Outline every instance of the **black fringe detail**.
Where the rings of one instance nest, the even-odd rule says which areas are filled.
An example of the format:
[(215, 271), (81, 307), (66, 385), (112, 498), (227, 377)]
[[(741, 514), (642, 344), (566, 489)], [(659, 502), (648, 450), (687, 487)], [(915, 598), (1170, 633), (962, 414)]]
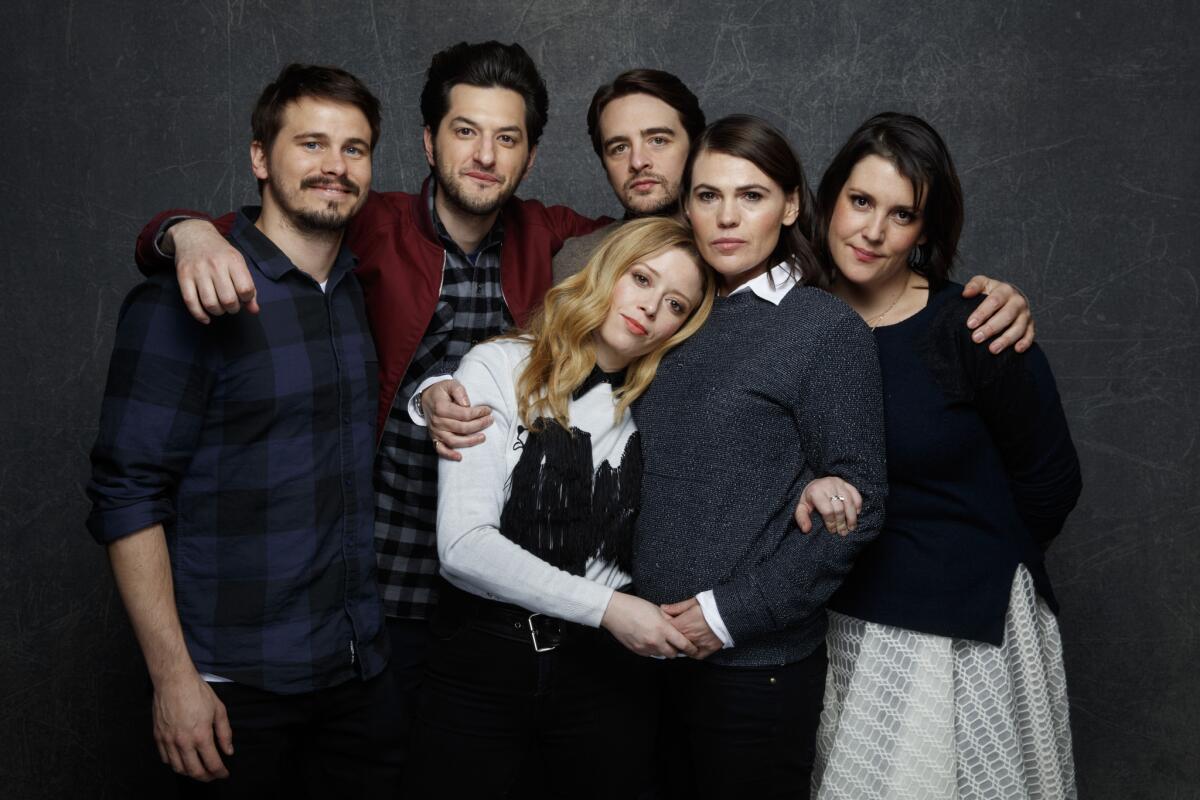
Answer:
[(551, 419), (541, 419), (541, 431), (530, 431), (518, 462), (511, 475), (509, 497), (502, 512), (500, 530), (507, 538), (553, 565), (577, 575), (583, 575), (589, 558), (601, 558), (617, 564), (623, 571), (631, 571), (633, 532), (639, 506), (642, 471), (640, 436), (636, 432), (629, 437), (619, 466), (615, 468), (603, 461), (593, 476), (590, 434), (573, 427), (568, 431)]

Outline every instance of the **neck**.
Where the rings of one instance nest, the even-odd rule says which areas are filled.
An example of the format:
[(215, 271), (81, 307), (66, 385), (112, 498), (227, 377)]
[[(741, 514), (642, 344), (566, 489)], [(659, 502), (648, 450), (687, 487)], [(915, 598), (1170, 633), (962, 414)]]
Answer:
[(833, 287), (833, 293), (846, 302), (873, 328), (879, 325), (886, 325), (901, 321), (925, 305), (914, 306), (912, 300), (920, 295), (920, 290), (928, 290), (928, 284), (907, 267), (881, 284), (856, 284), (840, 276)]
[(341, 244), (343, 231), (308, 230), (300, 227), (277, 207), (264, 198), (264, 205), (255, 226), (287, 256), (296, 267), (321, 284), (327, 280)]
[(769, 271), (770, 268), (769, 261), (764, 261), (763, 263), (750, 270), (733, 275), (721, 275), (719, 283), (719, 295), (723, 296), (727, 296), (737, 289)]
[(493, 226), (500, 213), (499, 208), (487, 215), (471, 214), (446, 201), (445, 192), (434, 189), (434, 205), (439, 219), (452, 239), (464, 253), (474, 253)]

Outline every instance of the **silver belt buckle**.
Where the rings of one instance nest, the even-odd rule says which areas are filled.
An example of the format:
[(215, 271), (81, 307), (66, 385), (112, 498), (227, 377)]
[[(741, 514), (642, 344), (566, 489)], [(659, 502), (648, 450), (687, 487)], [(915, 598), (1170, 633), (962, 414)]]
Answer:
[(559, 646), (556, 644), (544, 647), (539, 644), (538, 636), (534, 622), (534, 617), (545, 616), (540, 613), (534, 613), (529, 615), (527, 622), (531, 637), (533, 648), (535, 652), (540, 653), (549, 652), (554, 650)]

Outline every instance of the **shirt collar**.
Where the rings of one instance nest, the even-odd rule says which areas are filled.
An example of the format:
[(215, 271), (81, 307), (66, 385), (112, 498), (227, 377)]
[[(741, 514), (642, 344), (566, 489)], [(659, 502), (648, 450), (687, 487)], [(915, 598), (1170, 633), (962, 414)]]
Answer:
[(601, 384), (606, 383), (615, 389), (623, 385), (625, 381), (626, 373), (625, 369), (613, 373), (605, 372), (597, 364), (583, 382), (572, 393), (572, 399), (576, 400), (582, 397), (592, 389)]
[[(261, 211), (261, 206), (245, 206), (237, 213), (229, 238), (258, 269), (263, 275), (274, 281), (279, 281), (289, 271), (301, 272), (273, 241), (255, 226)], [(357, 260), (343, 241), (334, 260), (326, 285), (327, 291), (337, 284), (341, 277), (356, 266)]]
[(781, 262), (762, 274), (736, 288), (730, 292), (730, 296), (746, 290), (751, 291), (760, 298), (768, 301), (775, 305), (779, 305), (782, 300), (796, 284), (795, 280), (786, 262)]
[(435, 231), (444, 247), (449, 251), (461, 254), (473, 263), (480, 253), (503, 241), (503, 227), (502, 222), (503, 214), (498, 215), (492, 228), (480, 243), (476, 251), (470, 254), (464, 253), (457, 243), (452, 239), (437, 213), (435, 202), (435, 194), (439, 187), (436, 181), (431, 181), (429, 191), (427, 195), (427, 209)]

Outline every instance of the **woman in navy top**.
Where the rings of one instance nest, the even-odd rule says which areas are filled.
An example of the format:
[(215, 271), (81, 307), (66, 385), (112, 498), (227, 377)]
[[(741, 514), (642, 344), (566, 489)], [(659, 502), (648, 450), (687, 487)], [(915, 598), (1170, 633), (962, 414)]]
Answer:
[(1048, 363), (1039, 348), (994, 356), (973, 344), (963, 323), (978, 304), (948, 280), (964, 218), (960, 185), (950, 156), (937, 132), (917, 117), (886, 112), (864, 122), (835, 157), (818, 190), (816, 240), (835, 294), (851, 305), (875, 332), (884, 386), (889, 488), (884, 531), (863, 553), (830, 604), (829, 670), (815, 782), (819, 797), (1068, 797), (1075, 792), (1061, 643), (1053, 611), (1058, 610), (1041, 556), (1079, 497), (1079, 465)]

